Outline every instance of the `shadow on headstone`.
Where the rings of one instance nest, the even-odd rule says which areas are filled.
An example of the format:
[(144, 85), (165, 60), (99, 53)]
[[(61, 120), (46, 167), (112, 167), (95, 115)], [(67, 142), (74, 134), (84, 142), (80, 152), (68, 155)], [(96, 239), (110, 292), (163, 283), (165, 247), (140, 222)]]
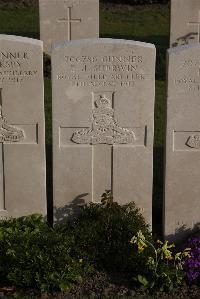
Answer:
[(175, 230), (175, 234), (172, 234), (165, 237), (165, 239), (170, 241), (171, 242), (180, 243), (178, 242), (185, 243), (188, 238), (189, 237), (194, 234), (198, 232), (200, 232), (200, 223), (196, 223), (193, 228), (193, 229), (185, 227), (187, 226), (183, 224), (183, 225)]
[(59, 224), (64, 222), (67, 220), (73, 220), (79, 214), (82, 207), (86, 204), (86, 200), (83, 198), (85, 197), (89, 194), (88, 193), (84, 193), (77, 196), (77, 197), (73, 199), (71, 203), (68, 204), (63, 207), (58, 207), (60, 208), (55, 207), (53, 208), (54, 216), (54, 223)]
[(189, 41), (194, 40), (196, 35), (197, 35), (199, 34), (195, 32), (191, 32), (187, 34), (178, 38), (177, 38), (176, 42), (172, 43), (172, 47), (180, 46), (184, 45), (188, 45), (189, 43)]

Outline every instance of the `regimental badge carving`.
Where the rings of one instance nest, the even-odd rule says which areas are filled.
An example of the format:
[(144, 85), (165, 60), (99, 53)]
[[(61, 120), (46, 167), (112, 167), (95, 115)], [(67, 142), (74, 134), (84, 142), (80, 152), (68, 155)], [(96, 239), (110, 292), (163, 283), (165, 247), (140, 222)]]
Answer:
[(200, 133), (199, 135), (195, 134), (197, 135), (191, 135), (188, 139), (186, 143), (186, 145), (192, 148), (199, 149), (200, 147)]
[(114, 110), (112, 107), (111, 100), (106, 97), (101, 95), (94, 103), (95, 107), (92, 112), (93, 116), (92, 127), (87, 129), (78, 130), (73, 134), (71, 139), (74, 143), (83, 144), (106, 144), (110, 145), (117, 144), (127, 144), (134, 143), (136, 139), (135, 132), (121, 127), (114, 118)]
[(2, 143), (6, 141), (11, 142), (18, 142), (24, 139), (25, 135), (24, 136), (24, 131), (17, 128), (13, 126), (7, 124), (7, 121), (5, 117), (1, 115), (0, 116), (0, 142)]

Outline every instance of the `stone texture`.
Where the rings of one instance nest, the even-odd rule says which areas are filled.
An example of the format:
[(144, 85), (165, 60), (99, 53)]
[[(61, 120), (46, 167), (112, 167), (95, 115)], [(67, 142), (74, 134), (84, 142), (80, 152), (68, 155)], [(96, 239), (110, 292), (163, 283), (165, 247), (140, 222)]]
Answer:
[(200, 45), (191, 45), (174, 48), (168, 51), (169, 68), (168, 73), (167, 121), (166, 132), (166, 144), (165, 197), (165, 220), (164, 227), (165, 237), (177, 239), (183, 236), (199, 222), (200, 208), (200, 136), (200, 73), (199, 69), (200, 63)]
[(49, 54), (51, 53), (52, 44), (67, 41), (78, 39), (89, 38), (99, 38), (99, 0), (39, 0), (40, 16), (40, 38), (44, 43), (44, 51)]
[(41, 41), (14, 36), (0, 35), (0, 218), (7, 217), (17, 217), (35, 213), (46, 214), (46, 194), (45, 190), (46, 174), (45, 166), (44, 121), (44, 106), (43, 83), (43, 47)]
[(189, 44), (199, 43), (200, 41), (200, 1), (198, 0), (171, 0), (171, 20), (170, 45), (171, 47), (184, 45)]
[(154, 113), (155, 47), (150, 44), (131, 41), (106, 39), (87, 39), (80, 41), (74, 41), (57, 46), (52, 53), (53, 106), (53, 142), (54, 162), (53, 166), (55, 219), (60, 220), (66, 215), (76, 210), (77, 206), (89, 201), (100, 202), (101, 195), (106, 190), (113, 190), (114, 200), (122, 204), (133, 201), (140, 207), (147, 221), (151, 224), (152, 188), (153, 126)]

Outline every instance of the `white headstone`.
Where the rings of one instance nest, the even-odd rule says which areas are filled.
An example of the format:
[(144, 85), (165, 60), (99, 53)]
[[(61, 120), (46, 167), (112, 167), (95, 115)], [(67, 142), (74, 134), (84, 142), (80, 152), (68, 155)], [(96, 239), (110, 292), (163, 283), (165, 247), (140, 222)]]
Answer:
[(74, 41), (57, 46), (52, 53), (53, 103), (53, 141), (54, 163), (53, 167), (54, 189), (54, 205), (56, 212), (55, 219), (61, 218), (78, 204), (85, 202), (99, 202), (102, 194), (106, 190), (111, 190), (115, 201), (122, 204), (133, 201), (140, 207), (147, 221), (151, 224), (153, 143), (154, 121), (155, 47), (150, 44), (131, 41), (106, 39)]
[(165, 220), (164, 227), (165, 236), (172, 239), (181, 237), (191, 229), (200, 221), (200, 186), (199, 182), (200, 178), (200, 45), (192, 45), (173, 48), (168, 51), (169, 68), (168, 73), (167, 121), (166, 132), (166, 145), (165, 202)]
[(44, 50), (46, 53), (51, 54), (51, 49), (53, 44), (58, 42), (69, 41), (76, 39), (91, 38), (99, 38), (99, 0), (39, 0), (40, 16), (40, 37), (44, 44)]
[(200, 1), (198, 0), (171, 0), (171, 19), (170, 46), (172, 47), (190, 44), (196, 43), (200, 43)]
[(9, 217), (17, 217), (37, 213), (46, 214), (46, 194), (45, 187), (46, 183), (44, 131), (44, 111), (43, 78), (43, 47), (41, 41), (14, 36), (0, 35), (0, 218)]

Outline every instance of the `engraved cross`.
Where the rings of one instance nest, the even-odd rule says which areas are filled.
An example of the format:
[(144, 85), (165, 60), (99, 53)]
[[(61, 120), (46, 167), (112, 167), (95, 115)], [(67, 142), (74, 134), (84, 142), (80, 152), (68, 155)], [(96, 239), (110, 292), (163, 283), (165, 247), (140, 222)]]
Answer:
[(198, 17), (198, 21), (192, 21), (187, 24), (191, 26), (192, 25), (194, 25), (192, 26), (197, 25), (197, 28), (198, 32), (197, 30), (198, 36), (198, 43), (200, 43), (200, 12), (199, 10)]
[(4, 89), (0, 88), (0, 218), (8, 217), (8, 213), (6, 209), (5, 190), (6, 190), (5, 173), (5, 150), (4, 146), (7, 144), (36, 144), (38, 143), (37, 138), (38, 140), (38, 124), (8, 124), (7, 119), (6, 120), (7, 115), (4, 115), (3, 102), (3, 90)]
[(72, 33), (71, 31), (72, 27), (72, 23), (80, 23), (81, 21), (81, 19), (72, 19), (71, 16), (71, 11), (72, 7), (67, 7), (67, 18), (58, 19), (57, 21), (60, 23), (64, 23), (63, 22), (67, 23), (68, 27), (68, 41), (71, 41), (72, 37)]
[(100, 197), (103, 191), (107, 189), (113, 191), (113, 183), (114, 160), (116, 159), (115, 150), (119, 150), (119, 148), (124, 147), (130, 148), (131, 147), (140, 146), (144, 147), (146, 143), (146, 126), (130, 128), (125, 128), (120, 125), (115, 117), (114, 100), (114, 92), (110, 91), (104, 92), (93, 92), (92, 117), (92, 123), (90, 127), (60, 127), (60, 146), (72, 147), (76, 146), (81, 147), (86, 147), (91, 148), (92, 154), (91, 158), (92, 170), (92, 201)]

